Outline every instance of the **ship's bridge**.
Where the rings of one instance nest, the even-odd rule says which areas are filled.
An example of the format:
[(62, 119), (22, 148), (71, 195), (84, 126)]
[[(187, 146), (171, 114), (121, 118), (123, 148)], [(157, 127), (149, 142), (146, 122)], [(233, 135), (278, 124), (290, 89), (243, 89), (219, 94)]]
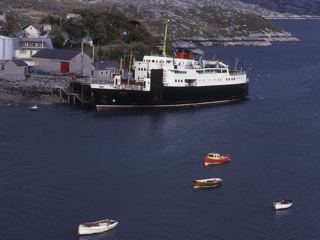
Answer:
[(198, 63), (198, 62), (192, 59), (182, 59), (173, 57), (155, 56), (144, 56), (143, 60), (141, 61), (134, 61), (135, 79), (137, 81), (142, 81), (145, 77), (150, 77), (151, 71), (151, 69), (188, 69), (197, 68), (199, 64)]

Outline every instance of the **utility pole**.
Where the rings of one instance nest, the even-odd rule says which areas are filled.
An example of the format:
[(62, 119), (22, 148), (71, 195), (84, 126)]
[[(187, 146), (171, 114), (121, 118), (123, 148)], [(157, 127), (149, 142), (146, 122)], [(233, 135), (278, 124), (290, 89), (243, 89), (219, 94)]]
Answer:
[(128, 86), (130, 82), (129, 79), (131, 75), (131, 71), (132, 59), (132, 51), (130, 51), (129, 65), (128, 72)]
[(126, 51), (124, 48), (123, 53), (123, 66), (124, 76), (128, 75), (126, 73)]
[(81, 74), (83, 74), (83, 69), (84, 63), (83, 65), (84, 53), (83, 45), (83, 41), (82, 39), (81, 46)]
[(94, 61), (95, 58), (95, 52), (94, 43), (92, 43), (92, 58), (94, 63), (95, 59)]

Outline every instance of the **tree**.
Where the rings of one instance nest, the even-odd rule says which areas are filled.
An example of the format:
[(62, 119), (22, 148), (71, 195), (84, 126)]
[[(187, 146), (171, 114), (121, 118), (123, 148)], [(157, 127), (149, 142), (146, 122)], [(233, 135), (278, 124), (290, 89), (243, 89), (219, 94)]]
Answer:
[(61, 29), (56, 25), (52, 25), (52, 29), (50, 33), (50, 34), (54, 48), (62, 48), (64, 45), (65, 40), (61, 32)]
[(60, 23), (61, 21), (59, 17), (57, 17), (50, 15), (45, 16), (47, 17), (42, 18), (41, 22), (42, 24), (46, 24), (55, 25), (53, 24), (60, 26)]
[(62, 27), (65, 32), (68, 33), (71, 39), (77, 42), (81, 42), (81, 41), (85, 36), (86, 38), (86, 32), (82, 21), (80, 20), (69, 19), (64, 23)]
[(92, 9), (86, 9), (81, 12), (81, 16), (83, 17), (83, 21), (86, 28), (89, 33), (89, 34), (95, 43), (100, 42), (101, 44), (105, 44), (109, 42), (112, 34), (107, 28), (108, 25), (110, 25), (109, 21), (106, 17), (106, 12), (104, 11)]
[(9, 15), (8, 17), (7, 15), (6, 21), (4, 25), (3, 30), (4, 35), (12, 35), (17, 32), (20, 31), (20, 25), (17, 20), (13, 15)]

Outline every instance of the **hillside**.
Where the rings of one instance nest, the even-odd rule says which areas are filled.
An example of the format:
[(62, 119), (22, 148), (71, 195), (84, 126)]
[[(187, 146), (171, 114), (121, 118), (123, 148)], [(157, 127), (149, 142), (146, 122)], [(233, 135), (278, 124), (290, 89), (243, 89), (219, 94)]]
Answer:
[(241, 0), (244, 2), (248, 3), (257, 4), (263, 7), (282, 13), (290, 13), (302, 15), (320, 15), (320, 0), (280, 0), (282, 1), (276, 0)]
[(271, 23), (247, 10), (241, 2), (232, 0), (224, 1), (213, 1), (203, 0), (199, 1), (193, 0), (187, 2), (182, 0), (171, 1), (167, 0), (158, 1), (154, 0), (113, 0), (113, 4), (118, 6), (119, 10), (125, 13), (132, 18), (136, 18), (146, 24), (151, 32), (157, 33), (162, 32), (163, 25), (166, 19), (170, 19), (171, 34), (176, 38), (185, 37), (193, 37), (197, 36), (205, 38), (215, 37), (219, 35), (228, 36), (233, 36), (246, 35), (251, 32), (272, 31), (280, 31), (280, 29)]
[(266, 42), (276, 40), (295, 40), (289, 33), (285, 32), (270, 21), (260, 16), (268, 15), (271, 11), (253, 4), (245, 3), (238, 0), (191, 0), (187, 1), (181, 0), (93, 0), (31, 0), (27, 1), (19, 0), (3, 0), (0, 4), (0, 8), (5, 9), (10, 8), (21, 16), (27, 16), (32, 22), (48, 14), (62, 16), (71, 11), (77, 6), (77, 9), (92, 7), (102, 9), (109, 9), (111, 12), (116, 9), (131, 19), (139, 21), (145, 26), (147, 30), (155, 36), (161, 36), (163, 32), (165, 20), (170, 19), (169, 30), (171, 39), (176, 41), (182, 39), (187, 40), (208, 41), (224, 39), (246, 41), (261, 41)]

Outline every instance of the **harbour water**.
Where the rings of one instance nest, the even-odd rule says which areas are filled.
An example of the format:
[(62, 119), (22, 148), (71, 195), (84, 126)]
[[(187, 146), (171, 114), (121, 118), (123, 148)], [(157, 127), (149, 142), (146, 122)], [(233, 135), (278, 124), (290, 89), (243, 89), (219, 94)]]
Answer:
[[(205, 240), (254, 239), (266, 240), (275, 239), (319, 239), (320, 231), (319, 205), (320, 159), (319, 141), (320, 137), (320, 53), (320, 21), (292, 21), (279, 23), (300, 38), (301, 42), (275, 44), (270, 47), (217, 47), (206, 49), (208, 57), (215, 55), (231, 65), (238, 56), (250, 79), (250, 100), (236, 104), (194, 108), (176, 111), (164, 111), (118, 114), (102, 114), (69, 107), (40, 106), (38, 112), (31, 112), (28, 107), (0, 107), (0, 239), (61, 240), (77, 239), (77, 227), (80, 223), (108, 218), (113, 218), (119, 221), (118, 227), (110, 232), (80, 239), (154, 240), (175, 239)], [(222, 166), (206, 168), (203, 164), (203, 156), (212, 151), (231, 154), (232, 162)], [(224, 179), (221, 188), (207, 190), (193, 190), (193, 179), (216, 177)], [(279, 212), (272, 211), (272, 201), (281, 198), (294, 199), (294, 208)]]

